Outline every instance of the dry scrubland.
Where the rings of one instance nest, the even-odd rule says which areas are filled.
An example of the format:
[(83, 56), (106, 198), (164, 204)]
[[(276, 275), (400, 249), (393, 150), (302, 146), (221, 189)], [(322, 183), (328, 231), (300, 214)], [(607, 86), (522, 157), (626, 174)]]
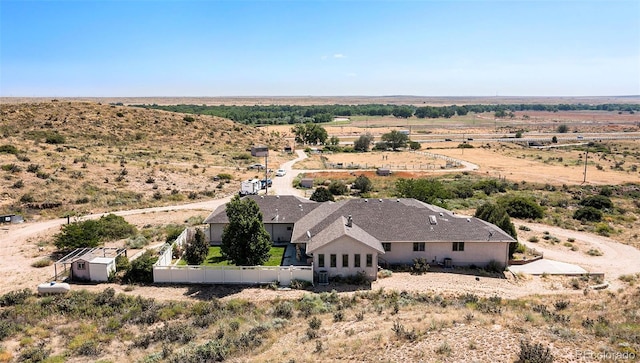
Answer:
[[(0, 146), (9, 145), (17, 151), (0, 153), (0, 207), (3, 212), (23, 213), (29, 219), (59, 217), (69, 213), (81, 214), (177, 203), (225, 195), (236, 192), (238, 181), (259, 174), (246, 169), (247, 165), (264, 162), (264, 158), (254, 158), (245, 150), (255, 144), (264, 144), (281, 151), (285, 142), (275, 133), (265, 134), (262, 130), (237, 124), (225, 119), (206, 116), (189, 117), (181, 114), (85, 102), (49, 102), (43, 103), (2, 104), (0, 110), (2, 139)], [(289, 156), (273, 151), (269, 165), (278, 165)], [(231, 182), (213, 179), (220, 174), (230, 174)]]
[[(612, 360), (616, 353), (639, 358), (640, 345), (640, 274), (624, 274), (607, 290), (585, 289), (601, 281), (584, 277), (537, 277), (508, 275), (504, 278), (432, 272), (419, 277), (397, 272), (356, 293), (353, 285), (330, 285), (342, 292), (277, 291), (270, 288), (94, 285), (78, 286), (65, 297), (39, 297), (17, 293), (0, 297), (0, 362), (39, 360), (48, 356), (48, 362), (182, 362), (223, 359), (240, 362), (385, 361), (428, 361), (511, 362), (517, 359), (523, 339), (549, 347), (557, 362)], [(257, 174), (246, 170), (246, 165), (264, 161), (246, 157), (246, 148), (257, 142), (280, 150), (291, 127), (270, 126), (263, 131), (217, 118), (195, 116), (193, 121), (184, 120), (186, 115), (93, 103), (67, 101), (15, 104), (0, 100), (2, 145), (15, 145), (16, 153), (0, 153), (0, 209), (25, 213), (32, 219), (59, 216), (69, 212), (102, 211), (165, 204), (219, 196), (236, 192), (238, 180)], [(597, 245), (586, 238), (572, 238), (572, 229), (592, 228), (560, 217), (568, 208), (552, 204), (568, 195), (562, 185), (575, 186), (582, 182), (581, 150), (535, 150), (511, 144), (470, 142), (476, 147), (462, 151), (453, 143), (423, 144), (423, 149), (478, 163), (482, 169), (473, 173), (444, 174), (444, 181), (497, 176), (521, 185), (548, 184), (550, 191), (531, 190), (537, 199), (549, 202), (547, 224), (561, 223), (564, 230), (536, 228), (522, 220), (534, 230), (518, 231), (521, 240), (539, 239), (530, 245), (579, 260), (592, 258), (596, 265), (611, 252), (602, 247), (603, 256), (590, 256), (587, 251)], [(613, 152), (589, 154), (588, 180), (596, 192), (601, 185), (639, 181), (631, 166), (639, 163), (639, 142), (606, 142)], [(627, 119), (629, 115), (548, 113), (538, 115), (528, 111), (530, 131), (552, 131), (561, 121), (582, 132), (606, 130), (594, 122), (610, 122), (606, 129), (618, 132), (637, 125), (638, 119)], [(426, 121), (421, 130), (419, 120), (411, 119), (412, 130), (430, 133), (472, 132), (503, 133), (526, 124), (519, 113), (514, 120), (497, 121), (480, 117)], [(50, 232), (41, 236), (33, 236), (5, 249), (6, 263), (0, 266), (2, 274), (52, 251)], [(612, 195), (613, 202), (628, 212), (605, 217), (605, 222), (615, 227), (610, 238), (633, 245), (640, 226), (633, 201)], [(183, 224), (202, 219), (209, 211), (183, 211), (140, 214), (126, 218), (140, 229), (156, 229), (165, 224)], [(51, 266), (40, 269), (29, 267), (11, 275), (17, 286), (33, 286), (49, 277)], [(255, 104), (255, 98), (178, 100), (138, 99), (130, 103), (224, 103)], [(433, 174), (400, 172), (391, 177), (377, 177), (367, 170), (377, 189), (391, 188), (396, 177), (421, 177)], [(329, 154), (331, 162), (376, 162), (382, 154), (370, 153), (364, 158), (354, 154)], [(260, 101), (265, 103), (339, 103), (339, 99), (273, 98)], [(464, 103), (462, 99), (397, 98), (399, 103), (429, 104)], [(328, 128), (338, 135), (355, 126), (381, 133), (369, 120), (354, 120), (353, 125)], [(358, 171), (312, 174), (317, 179), (353, 179)], [(321, 169), (322, 161), (317, 155), (297, 168)], [(472, 214), (475, 206), (454, 200), (455, 211)], [(405, 153), (388, 153), (390, 162), (410, 162)], [(211, 180), (220, 173), (230, 173), (234, 180), (229, 184)], [(277, 165), (289, 157), (274, 153), (269, 165)], [(389, 120), (394, 128), (405, 128), (406, 120)], [(65, 142), (46, 143), (57, 131)], [(534, 99), (534, 103), (551, 103), (552, 99)], [(412, 163), (420, 163), (422, 158), (412, 153)], [(362, 98), (362, 103), (388, 102)], [(530, 102), (508, 98), (503, 103)], [(623, 103), (625, 98), (598, 101)], [(100, 102), (126, 102), (118, 98)], [(365, 130), (358, 128), (348, 131), (355, 134)], [(5, 284), (0, 292), (13, 290)], [(481, 103), (476, 99), (465, 99), (470, 103)]]

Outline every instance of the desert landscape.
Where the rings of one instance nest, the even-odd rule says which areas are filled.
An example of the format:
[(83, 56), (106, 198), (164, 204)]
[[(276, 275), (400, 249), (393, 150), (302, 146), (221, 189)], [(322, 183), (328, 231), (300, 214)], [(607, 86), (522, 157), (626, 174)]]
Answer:
[[(515, 192), (531, 194), (545, 205), (546, 217), (537, 220), (513, 219), (521, 243), (549, 258), (582, 266), (594, 276), (529, 275), (506, 272), (497, 275), (476, 271), (447, 272), (434, 268), (422, 276), (397, 271), (363, 287), (336, 282), (309, 290), (243, 286), (163, 286), (115, 283), (74, 285), (70, 297), (78, 307), (94, 305), (92, 312), (71, 309), (58, 319), (40, 310), (45, 304), (53, 312), (63, 312), (65, 297), (37, 297), (28, 292), (53, 276), (53, 265), (38, 262), (59, 257), (53, 239), (66, 217), (79, 221), (113, 212), (123, 216), (145, 236), (145, 244), (131, 250), (132, 255), (163, 243), (170, 227), (198, 226), (211, 211), (238, 191), (239, 181), (263, 175), (247, 166), (265, 161), (249, 154), (252, 145), (268, 145), (270, 170), (296, 157), (281, 150), (294, 144), (291, 126), (250, 127), (219, 118), (104, 104), (104, 100), (4, 100), (1, 106), (2, 124), (2, 212), (22, 214), (26, 223), (1, 225), (1, 311), (7, 322), (0, 326), (3, 335), (1, 361), (25, 361), (42, 356), (44, 361), (197, 361), (201, 359), (241, 361), (369, 361), (373, 351), (377, 361), (514, 361), (524, 345), (538, 343), (550, 348), (556, 362), (593, 361), (593, 357), (636, 357), (640, 348), (637, 310), (640, 278), (637, 198), (640, 160), (640, 117), (636, 114), (556, 112), (529, 113), (530, 119), (500, 120), (489, 114), (428, 121), (413, 119), (342, 120), (340, 126), (325, 125), (329, 136), (336, 136), (347, 146), (361, 134), (371, 133), (375, 140), (392, 130), (412, 128), (408, 138), (421, 141), (418, 151), (391, 151), (308, 153), (288, 170), (288, 178), (307, 176), (324, 185), (331, 181), (350, 183), (356, 175), (366, 175), (375, 185), (370, 197), (393, 197), (397, 179), (437, 178), (457, 189), (457, 183), (480, 183), (487, 179), (501, 181)], [(617, 207), (599, 224), (584, 224), (571, 218), (576, 196), (604, 190)], [(541, 148), (491, 139), (510, 135), (522, 129), (522, 139), (571, 135), (571, 139), (558, 142), (564, 147)], [(472, 198), (452, 198), (447, 205), (456, 212), (470, 216), (482, 201), (496, 196), (477, 191)], [(580, 140), (572, 135), (622, 135), (632, 139)], [(435, 154), (466, 162), (475, 167), (449, 166)], [(392, 176), (376, 176), (377, 167), (391, 166)], [(114, 240), (105, 245), (115, 247), (128, 246), (129, 240)], [(127, 312), (138, 309), (147, 318), (134, 320)], [(205, 104), (229, 103), (228, 99), (199, 100)], [(144, 99), (148, 102), (176, 103), (184, 100)], [(299, 104), (321, 104), (327, 100), (303, 100)], [(558, 125), (566, 125), (571, 133), (557, 133)], [(43, 321), (20, 318), (26, 313)], [(584, 157), (588, 147), (586, 183)], [(424, 100), (436, 105), (447, 100)]]

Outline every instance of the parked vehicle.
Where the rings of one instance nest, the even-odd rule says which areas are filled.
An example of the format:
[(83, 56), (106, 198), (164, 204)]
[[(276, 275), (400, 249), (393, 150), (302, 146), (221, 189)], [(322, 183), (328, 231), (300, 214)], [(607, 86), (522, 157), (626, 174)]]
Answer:
[(260, 180), (261, 188), (261, 189), (265, 189), (267, 185), (270, 187), (272, 186), (272, 179), (268, 178), (270, 179), (264, 179)]
[(240, 195), (256, 195), (262, 188), (262, 184), (260, 180), (258, 179), (252, 179), (245, 181), (241, 182)]
[(253, 169), (264, 170), (265, 168), (266, 167), (262, 164), (258, 163), (254, 164), (253, 164), (248, 167), (248, 169)]
[(279, 177), (286, 175), (286, 170), (282, 169), (278, 169), (275, 174), (278, 178)]

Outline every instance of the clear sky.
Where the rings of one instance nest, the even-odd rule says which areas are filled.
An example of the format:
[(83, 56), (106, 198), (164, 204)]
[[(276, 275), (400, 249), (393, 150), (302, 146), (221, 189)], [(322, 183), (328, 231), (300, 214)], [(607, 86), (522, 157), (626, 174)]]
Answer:
[(242, 1), (98, 0), (56, 1), (0, 0), (0, 96), (272, 96), (407, 95), (430, 96), (567, 96), (640, 95), (640, 1), (593, 0), (587, 1), (416, 1)]

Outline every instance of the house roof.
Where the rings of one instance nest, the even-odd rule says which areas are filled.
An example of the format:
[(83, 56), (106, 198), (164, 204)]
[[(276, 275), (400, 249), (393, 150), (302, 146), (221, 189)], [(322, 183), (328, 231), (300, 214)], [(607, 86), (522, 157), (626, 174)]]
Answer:
[[(295, 223), (311, 211), (321, 205), (321, 204), (300, 197), (289, 195), (284, 196), (262, 195), (252, 195), (243, 197), (248, 198), (256, 201), (263, 215), (263, 223)], [(214, 224), (223, 223), (228, 223), (228, 218), (226, 214), (226, 205), (220, 206), (205, 219), (204, 223)]]
[(332, 242), (343, 236), (347, 236), (376, 250), (383, 255), (384, 249), (380, 241), (355, 224), (348, 226), (347, 218), (341, 216), (331, 223), (319, 233), (306, 241), (307, 242), (306, 253), (312, 253), (319, 248)]
[(345, 200), (335, 203), (323, 203), (308, 213), (295, 224), (292, 236), (292, 242), (308, 242), (307, 231), (313, 236), (318, 235), (339, 217), (346, 217), (351, 215), (354, 224), (379, 241), (384, 242), (447, 242), (451, 241), (478, 242), (514, 242), (513, 238), (494, 225), (473, 217), (461, 217), (445, 209), (418, 201), (414, 199), (403, 198), (399, 199), (353, 199)]

